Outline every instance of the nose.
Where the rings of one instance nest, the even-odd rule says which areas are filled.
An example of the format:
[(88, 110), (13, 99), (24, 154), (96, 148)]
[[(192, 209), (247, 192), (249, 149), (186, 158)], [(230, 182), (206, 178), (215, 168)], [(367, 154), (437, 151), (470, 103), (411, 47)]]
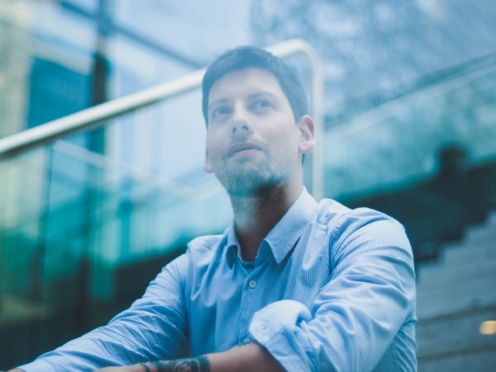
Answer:
[(238, 134), (248, 134), (252, 132), (252, 126), (246, 111), (243, 107), (235, 107), (231, 117), (232, 133), (233, 135)]

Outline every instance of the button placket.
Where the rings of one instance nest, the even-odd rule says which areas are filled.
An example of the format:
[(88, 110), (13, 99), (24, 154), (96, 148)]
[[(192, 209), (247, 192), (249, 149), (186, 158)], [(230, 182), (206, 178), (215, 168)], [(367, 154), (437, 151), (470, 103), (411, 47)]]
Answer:
[(241, 301), (240, 312), (240, 323), (243, 325), (239, 328), (238, 339), (238, 345), (241, 346), (248, 343), (252, 341), (247, 335), (248, 334), (249, 318), (251, 318), (252, 313), (251, 308), (252, 301), (251, 298), (254, 292), (252, 291), (257, 285), (257, 281), (249, 278), (253, 276), (257, 266), (250, 262), (249, 263), (243, 262), (240, 259), (239, 262), (245, 269), (246, 274)]

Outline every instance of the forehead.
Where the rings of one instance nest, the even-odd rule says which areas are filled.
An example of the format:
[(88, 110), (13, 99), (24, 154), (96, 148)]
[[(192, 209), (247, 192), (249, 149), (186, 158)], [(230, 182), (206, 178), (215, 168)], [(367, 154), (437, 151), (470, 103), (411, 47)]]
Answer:
[(213, 85), (210, 91), (209, 98), (209, 103), (221, 99), (231, 99), (240, 96), (249, 95), (261, 91), (265, 91), (277, 96), (286, 97), (282, 90), (276, 77), (271, 72), (264, 69), (256, 68), (247, 68), (242, 70), (230, 72), (217, 80)]

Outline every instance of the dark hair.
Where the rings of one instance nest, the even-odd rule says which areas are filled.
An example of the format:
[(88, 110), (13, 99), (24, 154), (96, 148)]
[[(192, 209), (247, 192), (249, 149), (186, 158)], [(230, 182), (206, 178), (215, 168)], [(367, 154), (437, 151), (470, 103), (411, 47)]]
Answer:
[(266, 70), (272, 73), (278, 81), (281, 88), (288, 100), (292, 109), (295, 121), (299, 120), (302, 116), (308, 113), (307, 99), (303, 87), (301, 83), (295, 74), (281, 59), (262, 49), (251, 46), (244, 46), (229, 50), (216, 59), (208, 68), (203, 78), (202, 85), (202, 110), (206, 124), (208, 125), (208, 102), (210, 90), (216, 81), (227, 74), (231, 72), (242, 70), (248, 68), (258, 68)]

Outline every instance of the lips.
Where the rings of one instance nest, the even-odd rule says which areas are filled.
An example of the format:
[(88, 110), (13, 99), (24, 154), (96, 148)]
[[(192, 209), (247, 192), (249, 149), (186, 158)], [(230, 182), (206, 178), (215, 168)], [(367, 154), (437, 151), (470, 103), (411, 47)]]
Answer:
[(228, 150), (227, 155), (229, 157), (231, 157), (237, 153), (242, 152), (240, 151), (256, 150), (260, 150), (262, 149), (258, 146), (250, 142), (239, 142), (241, 143), (236, 143), (231, 146)]

